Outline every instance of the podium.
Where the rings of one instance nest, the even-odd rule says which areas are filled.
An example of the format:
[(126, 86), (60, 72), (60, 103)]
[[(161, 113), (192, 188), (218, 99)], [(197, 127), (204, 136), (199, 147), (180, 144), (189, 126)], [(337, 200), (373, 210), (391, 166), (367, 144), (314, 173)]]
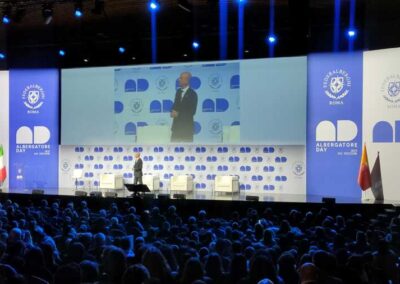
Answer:
[(125, 186), (128, 191), (133, 193), (132, 196), (133, 197), (137, 197), (142, 193), (150, 192), (150, 191), (147, 185), (143, 184), (136, 184), (138, 185), (132, 184), (125, 184)]

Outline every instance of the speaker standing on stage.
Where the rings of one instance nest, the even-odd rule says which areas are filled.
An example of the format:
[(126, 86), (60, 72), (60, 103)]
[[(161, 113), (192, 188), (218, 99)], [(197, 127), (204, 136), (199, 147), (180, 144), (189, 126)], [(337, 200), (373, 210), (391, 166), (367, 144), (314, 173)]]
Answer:
[(172, 131), (171, 142), (193, 142), (194, 128), (194, 116), (196, 112), (197, 105), (198, 99), (197, 94), (190, 86), (190, 80), (192, 76), (190, 72), (184, 72), (180, 74), (179, 81), (180, 88), (176, 92), (174, 103), (172, 107), (170, 115), (173, 120), (171, 131)]
[(143, 162), (140, 156), (140, 153), (135, 153), (135, 163), (133, 168), (134, 174), (134, 184), (142, 184), (142, 180), (143, 172), (142, 173)]

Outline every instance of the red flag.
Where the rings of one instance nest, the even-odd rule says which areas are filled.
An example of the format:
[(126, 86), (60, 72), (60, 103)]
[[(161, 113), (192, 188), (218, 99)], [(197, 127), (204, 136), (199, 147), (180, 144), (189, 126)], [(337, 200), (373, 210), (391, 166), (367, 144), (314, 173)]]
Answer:
[(368, 158), (366, 146), (364, 143), (362, 154), (359, 171), (358, 178), (358, 183), (362, 190), (364, 191), (371, 187), (372, 182), (371, 181), (371, 176), (369, 168)]

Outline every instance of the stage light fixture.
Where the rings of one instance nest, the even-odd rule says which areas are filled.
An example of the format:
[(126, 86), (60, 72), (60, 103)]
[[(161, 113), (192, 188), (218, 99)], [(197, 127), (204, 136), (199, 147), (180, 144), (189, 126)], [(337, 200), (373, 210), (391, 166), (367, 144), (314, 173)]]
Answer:
[(195, 41), (193, 41), (192, 46), (194, 49), (198, 49), (200, 46), (199, 42)]
[(58, 56), (64, 57), (66, 54), (65, 50), (61, 49), (60, 49), (58, 53), (60, 55)]
[(277, 40), (276, 36), (274, 35), (269, 35), (267, 38), (268, 43), (271, 44), (275, 44)]
[(83, 15), (83, 7), (82, 2), (81, 0), (77, 0), (75, 3), (74, 16), (77, 18), (81, 18)]
[(3, 24), (9, 24), (11, 22), (10, 18), (6, 15), (3, 15), (2, 20)]
[(2, 17), (2, 23), (5, 24), (10, 24), (11, 22), (11, 6), (7, 6), (3, 9), (2, 14), (3, 12)]
[(349, 29), (347, 32), (348, 37), (351, 39), (356, 37), (357, 33), (355, 29)]
[(4, 53), (0, 52), (0, 60), (4, 60), (6, 57), (6, 55)]
[(126, 49), (123, 47), (121, 45), (118, 49), (118, 52), (122, 54), (125, 53)]
[(53, 8), (51, 4), (44, 4), (42, 8), (42, 14), (44, 21), (45, 24), (47, 25), (51, 23), (53, 19)]
[(159, 7), (159, 5), (157, 1), (153, 0), (151, 0), (149, 3), (149, 9), (152, 11), (156, 11)]

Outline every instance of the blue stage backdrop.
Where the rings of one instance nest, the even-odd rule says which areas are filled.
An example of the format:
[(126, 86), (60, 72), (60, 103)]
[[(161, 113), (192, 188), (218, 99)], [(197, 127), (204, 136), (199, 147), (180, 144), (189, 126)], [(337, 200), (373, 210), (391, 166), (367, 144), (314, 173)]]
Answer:
[(307, 157), (307, 195), (317, 195), (360, 198), (361, 192), (357, 184), (357, 178), (362, 147), (362, 52), (358, 53), (334, 54), (313, 54), (308, 57), (308, 80)]
[(10, 70), (10, 172), (9, 176), (10, 182), (10, 192), (30, 192), (31, 189), (45, 189), (46, 194), (58, 194), (58, 141), (59, 133), (58, 98), (59, 72), (55, 69), (33, 69), (29, 70)]

